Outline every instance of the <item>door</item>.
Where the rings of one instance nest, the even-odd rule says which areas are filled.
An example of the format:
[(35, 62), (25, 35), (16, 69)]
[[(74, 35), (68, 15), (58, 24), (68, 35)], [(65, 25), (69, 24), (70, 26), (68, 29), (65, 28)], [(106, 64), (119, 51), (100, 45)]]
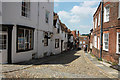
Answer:
[(4, 32), (0, 31), (0, 63), (8, 63), (7, 60), (8, 62), (7, 58), (8, 60), (7, 55), (8, 57), (7, 53), (8, 49), (8, 44), (7, 46), (8, 42), (8, 36), (7, 32)]

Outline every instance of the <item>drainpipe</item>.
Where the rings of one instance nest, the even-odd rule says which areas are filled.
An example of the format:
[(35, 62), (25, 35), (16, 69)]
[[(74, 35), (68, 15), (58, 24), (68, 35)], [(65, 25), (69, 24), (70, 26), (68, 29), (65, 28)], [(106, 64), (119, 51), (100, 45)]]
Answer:
[(103, 38), (103, 2), (101, 0), (101, 35), (100, 33), (101, 37), (100, 50), (100, 59), (102, 62), (102, 52), (103, 40), (102, 42)]

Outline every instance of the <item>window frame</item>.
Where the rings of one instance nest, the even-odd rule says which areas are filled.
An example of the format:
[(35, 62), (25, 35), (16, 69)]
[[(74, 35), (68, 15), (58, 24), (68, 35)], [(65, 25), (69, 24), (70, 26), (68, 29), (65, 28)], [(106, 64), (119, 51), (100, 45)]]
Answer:
[[(30, 28), (28, 28), (18, 27), (17, 30), (17, 36), (16, 40), (17, 38), (16, 43), (17, 41), (16, 46), (16, 52), (21, 52), (30, 51), (34, 49), (34, 29)], [(19, 29), (23, 29), (24, 31), (24, 49), (19, 50), (18, 47), (19, 43), (18, 45), (18, 33), (19, 35), (18, 31)], [(25, 49), (25, 30), (29, 30), (29, 49)], [(30, 48), (30, 31), (32, 31), (32, 40), (31, 44), (32, 48)]]
[[(44, 46), (46, 46), (47, 48), (48, 44), (48, 33), (47, 32), (43, 33), (45, 34), (44, 39)], [(45, 42), (46, 39), (46, 44)]]
[(94, 39), (94, 47), (97, 48), (97, 36), (95, 34)]
[(120, 32), (117, 32), (117, 38), (116, 49), (116, 53), (119, 54), (120, 54), (119, 49), (119, 36)]
[[(104, 22), (109, 22), (110, 20), (110, 8), (109, 4), (105, 6), (104, 9)], [(109, 8), (109, 13), (107, 13), (107, 8)], [(108, 17), (108, 18), (107, 19), (107, 17)]]
[[(30, 0), (22, 0), (21, 7), (21, 16), (25, 18), (30, 18), (30, 14), (31, 16), (30, 12), (31, 10), (30, 9), (31, 7)], [(24, 4), (22, 3), (26, 4), (27, 2), (27, 7), (22, 5)], [(23, 16), (23, 14), (24, 14), (24, 15)]]
[[(109, 51), (109, 37), (109, 33), (104, 33), (103, 36), (103, 50), (108, 51)], [(105, 34), (107, 34), (108, 36), (108, 42), (105, 40)], [(106, 42), (108, 43), (108, 47), (108, 49), (105, 48), (106, 44), (105, 46), (105, 42)]]
[(98, 20), (98, 28), (100, 25), (100, 13), (99, 11)]
[(60, 39), (55, 39), (55, 48), (59, 48), (59, 42), (60, 44), (59, 40)]
[[(45, 13), (45, 21), (48, 25), (49, 23), (50, 12), (46, 10)], [(48, 13), (48, 14), (47, 15), (47, 13)], [(47, 17), (48, 17), (48, 18), (47, 19)]]

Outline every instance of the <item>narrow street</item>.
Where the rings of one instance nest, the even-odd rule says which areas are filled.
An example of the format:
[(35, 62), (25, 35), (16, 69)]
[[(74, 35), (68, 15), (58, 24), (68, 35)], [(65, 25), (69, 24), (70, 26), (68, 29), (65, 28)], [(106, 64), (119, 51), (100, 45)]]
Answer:
[(32, 67), (22, 70), (12, 72), (4, 73), (3, 72), (4, 78), (107, 78), (107, 76), (105, 76), (102, 72), (98, 70), (94, 64), (89, 63), (89, 61), (87, 61), (85, 54), (83, 50), (80, 51), (72, 51), (68, 52), (58, 55), (54, 58), (48, 59), (50, 60), (43, 63), (45, 64), (37, 64), (32, 66)]

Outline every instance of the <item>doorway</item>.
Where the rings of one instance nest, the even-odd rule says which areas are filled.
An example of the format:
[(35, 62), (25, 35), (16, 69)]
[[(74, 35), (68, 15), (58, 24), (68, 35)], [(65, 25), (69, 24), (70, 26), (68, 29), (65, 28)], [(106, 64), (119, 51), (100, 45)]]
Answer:
[(8, 36), (7, 32), (0, 31), (0, 63), (8, 63)]

